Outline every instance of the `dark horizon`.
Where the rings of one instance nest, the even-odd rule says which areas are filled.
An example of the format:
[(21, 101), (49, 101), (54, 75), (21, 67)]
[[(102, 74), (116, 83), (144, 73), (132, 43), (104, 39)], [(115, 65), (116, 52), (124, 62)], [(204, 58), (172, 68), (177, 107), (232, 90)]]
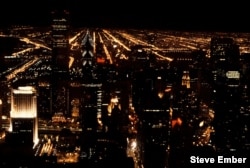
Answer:
[(8, 0), (5, 5), (2, 5), (3, 10), (0, 10), (0, 17), (1, 27), (4, 27), (18, 24), (36, 26), (50, 26), (51, 21), (50, 14), (51, 11), (58, 8), (67, 9), (70, 13), (70, 20), (72, 27), (96, 27), (125, 28), (160, 29), (198, 31), (219, 31), (250, 32), (250, 25), (247, 23), (248, 15), (244, 5), (239, 3), (233, 4), (228, 3), (223, 5), (214, 4), (212, 3), (206, 4), (182, 2), (172, 2), (164, 3), (155, 1), (154, 3), (146, 2), (142, 4), (137, 4), (130, 2), (111, 2), (109, 3), (93, 1), (84, 3), (80, 0), (63, 1), (53, 0), (36, 1), (35, 3), (24, 1)]

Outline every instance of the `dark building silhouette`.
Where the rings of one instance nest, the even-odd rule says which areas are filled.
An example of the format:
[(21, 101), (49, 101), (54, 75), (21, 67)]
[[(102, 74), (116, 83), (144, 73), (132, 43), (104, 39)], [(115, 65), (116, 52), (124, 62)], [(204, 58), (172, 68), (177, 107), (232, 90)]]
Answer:
[(67, 10), (57, 9), (51, 12), (52, 22), (51, 24), (52, 34), (52, 60), (54, 72), (55, 71), (59, 73), (66, 72), (68, 71), (69, 61), (69, 13)]
[(0, 130), (2, 130), (2, 119), (3, 111), (2, 113), (3, 109), (3, 102), (1, 98), (0, 101)]
[(52, 85), (51, 90), (51, 97), (52, 95), (51, 102), (51, 113), (53, 114), (57, 112), (61, 112), (66, 115), (69, 115), (69, 111), (68, 90), (68, 80), (69, 74), (68, 76), (69, 66), (69, 13), (67, 10), (59, 8), (52, 11), (51, 15), (52, 19), (51, 28), (52, 29), (51, 36), (52, 42), (51, 40), (52, 56), (52, 64), (51, 85)]
[(169, 125), (170, 121), (171, 101), (170, 102), (171, 92), (171, 88), (172, 87), (168, 88), (168, 84), (167, 78), (164, 74), (165, 70), (159, 70), (149, 69), (143, 71), (135, 72), (133, 80), (133, 86), (132, 91), (133, 103), (135, 110), (139, 117), (141, 122), (139, 127), (138, 134), (138, 138), (140, 142), (140, 149), (141, 161), (145, 168), (150, 168), (157, 167), (162, 168), (168, 166), (168, 159), (169, 139), (171, 125)]
[(241, 102), (241, 87), (240, 82), (241, 78), (239, 61), (240, 59), (239, 46), (235, 44), (234, 40), (231, 38), (211, 38), (211, 57), (212, 63), (213, 85), (213, 99), (215, 114), (215, 141), (218, 152), (226, 153), (233, 152), (241, 152), (242, 144), (239, 140), (241, 139), (239, 131), (241, 128), (240, 112)]
[(97, 118), (98, 112), (101, 116), (102, 106), (101, 108), (102, 98), (102, 84), (101, 82), (97, 80), (95, 71), (96, 69), (95, 63), (96, 63), (94, 54), (93, 53), (93, 43), (92, 38), (89, 31), (87, 31), (83, 38), (81, 45), (82, 49), (82, 70), (83, 76), (81, 85), (83, 89), (83, 109), (82, 114), (83, 126), (84, 130), (88, 130), (91, 131), (96, 132), (97, 126)]

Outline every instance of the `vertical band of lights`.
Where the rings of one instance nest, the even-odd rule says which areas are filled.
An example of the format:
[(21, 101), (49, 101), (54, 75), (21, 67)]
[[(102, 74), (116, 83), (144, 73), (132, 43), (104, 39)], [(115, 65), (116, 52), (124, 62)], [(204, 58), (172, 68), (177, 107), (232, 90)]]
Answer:
[(102, 120), (101, 122), (102, 114), (102, 91), (99, 87), (99, 90), (97, 90), (97, 121), (102, 127)]
[(15, 119), (32, 119), (34, 120), (33, 131), (33, 141), (35, 144), (38, 140), (38, 128), (37, 109), (37, 100), (36, 91), (34, 87), (28, 86), (21, 86), (16, 89), (12, 89), (11, 99), (11, 103), (10, 120), (11, 118), (10, 127), (10, 131), (12, 131), (12, 120)]

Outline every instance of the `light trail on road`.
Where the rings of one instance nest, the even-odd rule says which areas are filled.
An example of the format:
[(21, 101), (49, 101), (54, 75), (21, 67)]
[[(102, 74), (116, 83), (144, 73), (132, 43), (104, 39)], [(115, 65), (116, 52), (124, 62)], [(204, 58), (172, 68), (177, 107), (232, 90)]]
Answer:
[(38, 61), (39, 59), (40, 58), (36, 57), (35, 58), (29, 61), (23, 65), (19, 68), (16, 69), (8, 75), (6, 77), (7, 81), (9, 81), (16, 77), (17, 74), (21, 72), (23, 72)]
[(94, 31), (93, 34), (93, 45), (94, 43), (93, 48), (93, 52), (95, 55), (96, 51), (96, 35)]
[[(157, 51), (161, 51), (165, 50), (166, 49), (159, 48), (153, 45), (143, 41), (139, 39), (135, 38), (130, 35), (126, 33), (120, 33), (120, 35), (121, 35), (128, 40), (138, 45), (138, 44), (145, 45), (149, 47), (153, 47), (151, 48), (145, 48), (145, 50), (147, 50), (152, 51), (152, 53), (159, 57), (163, 59), (165, 59), (169, 61), (173, 61), (173, 59), (169, 57), (167, 57), (163, 55), (159, 54)], [(154, 51), (154, 50), (158, 50), (156, 51)]]
[(107, 34), (109, 36), (116, 42), (126, 49), (127, 51), (131, 51), (131, 49), (124, 44), (119, 40), (112, 35), (109, 31), (105, 30), (102, 31)]
[(24, 53), (33, 51), (34, 49), (38, 49), (42, 47), (43, 48), (50, 50), (52, 49), (44, 45), (34, 42), (27, 38), (20, 38), (20, 41), (22, 41), (28, 44), (32, 44), (36, 47), (32, 48), (33, 47), (27, 48), (26, 49), (13, 53), (12, 52), (12, 56), (18, 56), (20, 54), (24, 54)]
[(108, 60), (110, 61), (110, 64), (114, 64), (113, 63), (112, 59), (108, 51), (108, 49), (107, 49), (101, 36), (99, 32), (98, 34), (100, 39), (100, 41), (103, 45), (103, 48)]
[(34, 45), (37, 47), (35, 48), (40, 48), (41, 47), (46, 49), (51, 50), (51, 48), (46, 46), (42, 44), (40, 44), (36, 42), (34, 42), (29, 39), (25, 37), (26, 38), (20, 38), (20, 41), (23, 41), (27, 43), (28, 45), (29, 43)]
[(73, 43), (82, 33), (83, 31), (80, 32), (76, 34), (76, 35), (69, 39), (69, 44)]
[(74, 57), (72, 56), (70, 56), (69, 59), (69, 70), (72, 66), (74, 61)]
[(145, 45), (151, 47), (156, 47), (154, 45), (150, 44), (139, 39), (135, 38), (130, 35), (126, 33), (122, 33), (118, 32), (119, 34), (128, 40), (137, 45)]

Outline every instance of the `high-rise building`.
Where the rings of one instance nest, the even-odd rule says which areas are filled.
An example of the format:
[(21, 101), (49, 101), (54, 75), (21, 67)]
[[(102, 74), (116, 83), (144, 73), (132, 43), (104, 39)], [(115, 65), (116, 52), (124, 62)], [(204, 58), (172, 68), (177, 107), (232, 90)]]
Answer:
[(215, 37), (211, 39), (210, 46), (210, 51), (211, 51), (210, 55), (214, 65), (217, 69), (220, 68), (225, 69), (236, 68), (240, 68), (238, 67), (239, 59), (239, 47), (236, 43), (232, 38), (223, 38)]
[(96, 56), (93, 54), (94, 44), (92, 37), (89, 31), (87, 31), (81, 43), (82, 51), (82, 72), (84, 73), (83, 78), (84, 82), (91, 82), (95, 77), (94, 77), (96, 69)]
[(89, 31), (88, 30), (83, 38), (81, 45), (82, 47), (82, 68), (83, 76), (82, 80), (83, 96), (83, 104), (84, 104), (82, 113), (83, 125), (84, 129), (88, 130), (92, 130), (94, 132), (96, 131), (97, 125), (97, 116), (102, 114), (101, 113), (102, 89), (102, 83), (96, 80), (95, 73), (95, 61), (93, 53), (93, 41)]
[(59, 73), (66, 72), (68, 71), (69, 61), (69, 12), (66, 10), (54, 10), (56, 11), (52, 11), (52, 45), (52, 57), (53, 69)]
[(2, 100), (0, 98), (0, 131), (2, 128)]
[(28, 86), (20, 86), (20, 87), (13, 89), (12, 88), (11, 101), (11, 105), (10, 120), (11, 118), (10, 127), (10, 131), (16, 137), (20, 137), (16, 139), (14, 140), (17, 141), (21, 143), (31, 143), (36, 144), (38, 141), (38, 127), (37, 106), (37, 95), (36, 90), (34, 87)]
[(88, 130), (91, 131), (96, 132), (98, 124), (98, 119), (100, 119), (102, 114), (101, 112), (102, 110), (102, 84), (100, 83), (91, 83), (89, 84), (82, 84), (83, 88), (83, 106), (82, 117), (84, 130)]
[(51, 113), (53, 114), (58, 112), (62, 113), (66, 115), (69, 115), (69, 109), (68, 92), (69, 94), (68, 87), (68, 83), (69, 59), (69, 12), (66, 10), (60, 8), (53, 11), (52, 12), (52, 31), (51, 35), (52, 41), (51, 43), (52, 47), (52, 66), (51, 87), (52, 85), (51, 92), (51, 97), (52, 95), (51, 102)]
[(151, 70), (139, 72), (135, 73), (134, 81), (132, 89), (133, 99), (133, 105), (140, 119), (140, 125), (138, 129), (138, 137), (140, 142), (139, 146), (140, 150), (140, 154), (142, 159), (142, 163), (145, 168), (158, 167), (168, 167), (168, 155), (170, 132), (170, 114), (171, 106), (170, 99), (171, 95), (170, 92), (171, 88), (168, 85), (167, 79), (163, 71), (158, 71), (151, 69)]
[(242, 147), (240, 141), (240, 137), (239, 133), (241, 122), (239, 119), (240, 112), (241, 96), (240, 74), (239, 57), (239, 48), (236, 44), (233, 39), (229, 38), (211, 38), (211, 59), (212, 63), (213, 85), (213, 100), (215, 115), (214, 124), (215, 122), (215, 142), (218, 152), (226, 153), (231, 152), (236, 152), (240, 151)]
[(190, 80), (189, 71), (183, 71), (182, 82), (182, 86), (187, 87), (185, 88), (190, 88)]
[(240, 128), (239, 133), (241, 145), (243, 152), (249, 152), (250, 148), (249, 129), (250, 125), (249, 121), (250, 117), (250, 112), (249, 114), (250, 107), (249, 94), (249, 88), (245, 84), (244, 87), (242, 93), (242, 98), (240, 110)]
[(92, 67), (95, 63), (95, 59), (93, 58), (95, 58), (93, 53), (94, 51), (94, 45), (93, 41), (92, 36), (91, 36), (89, 31), (87, 31), (87, 32), (83, 39), (81, 44), (82, 46), (83, 51), (82, 54), (83, 63), (82, 61), (83, 67), (90, 66)]
[(250, 128), (249, 130), (250, 126), (249, 120), (250, 116), (250, 101), (249, 97), (250, 93), (249, 87), (250, 81), (249, 79), (250, 75), (250, 57), (249, 59), (250, 54), (249, 53), (245, 53), (240, 56), (242, 56), (241, 69), (242, 67), (241, 74), (242, 95), (242, 98), (240, 112), (241, 127), (240, 134), (241, 138), (240, 138), (243, 145), (242, 149), (249, 152), (250, 148), (250, 137), (249, 139), (250, 132), (249, 134)]

